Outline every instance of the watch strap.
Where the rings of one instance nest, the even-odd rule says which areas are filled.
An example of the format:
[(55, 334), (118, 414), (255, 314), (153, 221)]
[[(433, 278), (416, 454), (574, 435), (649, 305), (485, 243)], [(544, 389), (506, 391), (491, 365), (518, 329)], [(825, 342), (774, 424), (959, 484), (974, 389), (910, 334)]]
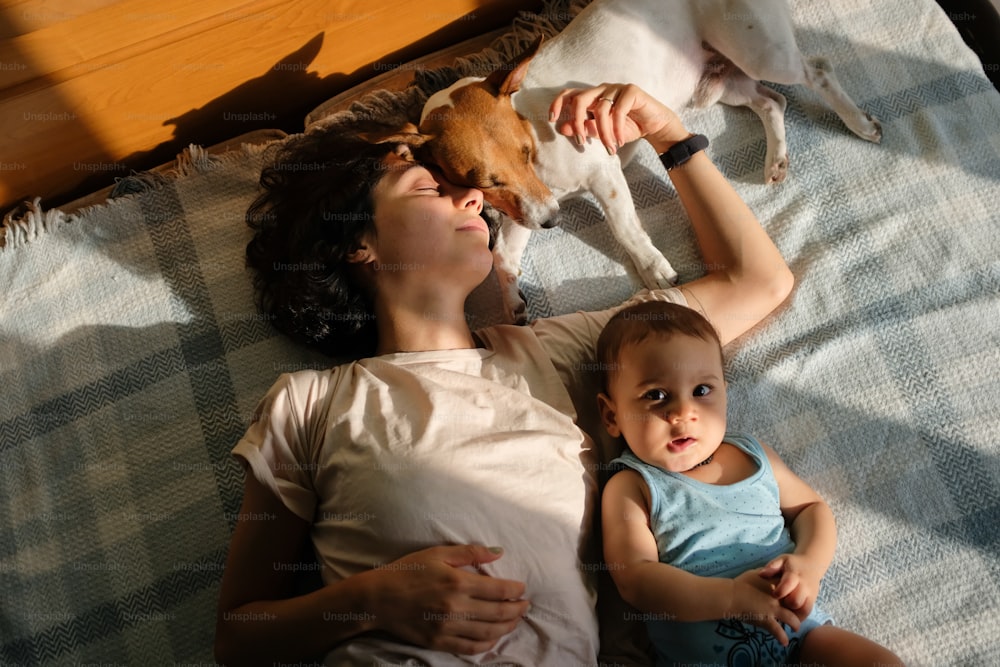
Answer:
[(707, 148), (709, 144), (709, 140), (705, 135), (699, 134), (694, 135), (676, 143), (659, 156), (662, 163), (666, 169), (668, 171), (683, 164), (689, 160), (694, 154)]

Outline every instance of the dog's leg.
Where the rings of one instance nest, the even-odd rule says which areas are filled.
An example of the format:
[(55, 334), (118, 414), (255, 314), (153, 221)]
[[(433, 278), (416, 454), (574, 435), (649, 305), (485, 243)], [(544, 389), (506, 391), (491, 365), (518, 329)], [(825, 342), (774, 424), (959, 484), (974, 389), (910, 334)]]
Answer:
[(719, 101), (725, 104), (735, 106), (747, 106), (759, 116), (764, 126), (767, 145), (764, 175), (765, 184), (778, 183), (785, 180), (789, 164), (784, 121), (784, 112), (786, 108), (786, 101), (783, 95), (755, 81), (734, 67), (727, 72)]
[(861, 138), (876, 143), (880, 142), (882, 135), (882, 127), (876, 118), (860, 109), (841, 87), (833, 72), (833, 68), (825, 58), (813, 57), (803, 62), (806, 75), (806, 84), (810, 89), (819, 94), (843, 121), (851, 131)]
[(650, 289), (671, 287), (677, 281), (677, 274), (660, 250), (656, 248), (643, 228), (634, 207), (627, 181), (620, 169), (612, 169), (610, 162), (607, 169), (599, 170), (600, 178), (595, 178), (589, 185), (589, 189), (602, 205), (612, 234), (629, 255), (643, 284)]
[(493, 249), (494, 267), (500, 286), (505, 321), (514, 324), (525, 324), (527, 320), (527, 306), (517, 283), (522, 256), (531, 234), (530, 230), (505, 217), (498, 231)]
[(880, 142), (881, 128), (877, 120), (859, 108), (841, 87), (827, 61), (820, 58), (806, 59), (797, 47), (787, 6), (783, 0), (747, 0), (716, 7), (714, 14), (708, 11), (702, 18), (703, 33), (709, 46), (723, 55), (753, 81), (766, 81), (789, 85), (805, 85), (818, 94), (838, 115), (852, 132), (869, 141)]

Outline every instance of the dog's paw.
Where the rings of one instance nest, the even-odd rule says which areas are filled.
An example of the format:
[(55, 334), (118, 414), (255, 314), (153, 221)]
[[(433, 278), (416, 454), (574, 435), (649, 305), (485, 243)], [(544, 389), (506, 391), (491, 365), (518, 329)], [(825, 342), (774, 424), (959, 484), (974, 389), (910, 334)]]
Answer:
[(665, 289), (676, 285), (678, 278), (678, 274), (669, 263), (662, 256), (655, 260), (648, 266), (638, 268), (642, 282), (648, 289)]
[(528, 315), (526, 299), (521, 289), (517, 289), (515, 284), (513, 292), (506, 292), (503, 305), (504, 309), (504, 320), (506, 324), (523, 325), (527, 324), (528, 319)]
[(518, 289), (518, 294), (520, 301), (520, 303), (513, 307), (512, 311), (508, 312), (508, 316), (510, 319), (510, 323), (517, 325), (526, 325), (528, 320), (527, 315), (527, 304), (523, 293)]
[(766, 184), (774, 184), (783, 182), (787, 176), (789, 164), (789, 159), (787, 155), (782, 158), (769, 165), (765, 169), (764, 178)]
[(845, 123), (852, 132), (859, 137), (867, 141), (874, 143), (880, 143), (882, 138), (882, 127), (880, 121), (870, 114), (860, 110), (850, 118), (845, 118)]
[(516, 277), (510, 276), (508, 281), (502, 281), (501, 303), (502, 301), (503, 323), (521, 325), (527, 324), (528, 316), (526, 299), (523, 293), (518, 287), (516, 281)]
[(882, 127), (879, 121), (870, 114), (866, 114), (867, 123), (865, 132), (859, 135), (864, 139), (876, 143), (880, 143), (882, 138)]

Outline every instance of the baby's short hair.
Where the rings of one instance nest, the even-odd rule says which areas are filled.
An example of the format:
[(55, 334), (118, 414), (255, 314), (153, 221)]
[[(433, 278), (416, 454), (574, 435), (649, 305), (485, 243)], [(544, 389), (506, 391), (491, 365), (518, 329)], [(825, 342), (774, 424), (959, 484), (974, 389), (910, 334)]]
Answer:
[(607, 391), (609, 381), (617, 369), (620, 355), (625, 347), (639, 343), (654, 335), (666, 338), (679, 334), (693, 337), (717, 344), (721, 353), (721, 341), (716, 330), (706, 318), (692, 308), (665, 301), (646, 301), (626, 307), (616, 313), (605, 326), (598, 339), (596, 352), (602, 377), (602, 387)]

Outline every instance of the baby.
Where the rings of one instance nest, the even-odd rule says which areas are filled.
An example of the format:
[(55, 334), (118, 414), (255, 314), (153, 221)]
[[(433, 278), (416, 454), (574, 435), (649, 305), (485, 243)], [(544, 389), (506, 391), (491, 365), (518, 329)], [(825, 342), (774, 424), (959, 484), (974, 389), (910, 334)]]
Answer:
[(726, 432), (726, 389), (720, 340), (709, 322), (693, 309), (655, 300), (624, 309), (611, 319), (599, 338), (597, 354), (605, 373), (604, 392), (597, 398), (604, 424), (612, 437), (622, 437), (629, 448), (615, 462), (621, 469), (608, 480), (601, 501), (605, 561), (624, 600), (645, 613), (658, 667), (684, 663), (736, 665), (779, 665), (794, 662), (829, 665), (900, 665), (900, 659), (882, 646), (831, 624), (830, 617), (815, 605), (821, 581), (833, 558), (837, 532), (832, 511), (814, 490), (788, 468), (771, 448), (748, 436)]

